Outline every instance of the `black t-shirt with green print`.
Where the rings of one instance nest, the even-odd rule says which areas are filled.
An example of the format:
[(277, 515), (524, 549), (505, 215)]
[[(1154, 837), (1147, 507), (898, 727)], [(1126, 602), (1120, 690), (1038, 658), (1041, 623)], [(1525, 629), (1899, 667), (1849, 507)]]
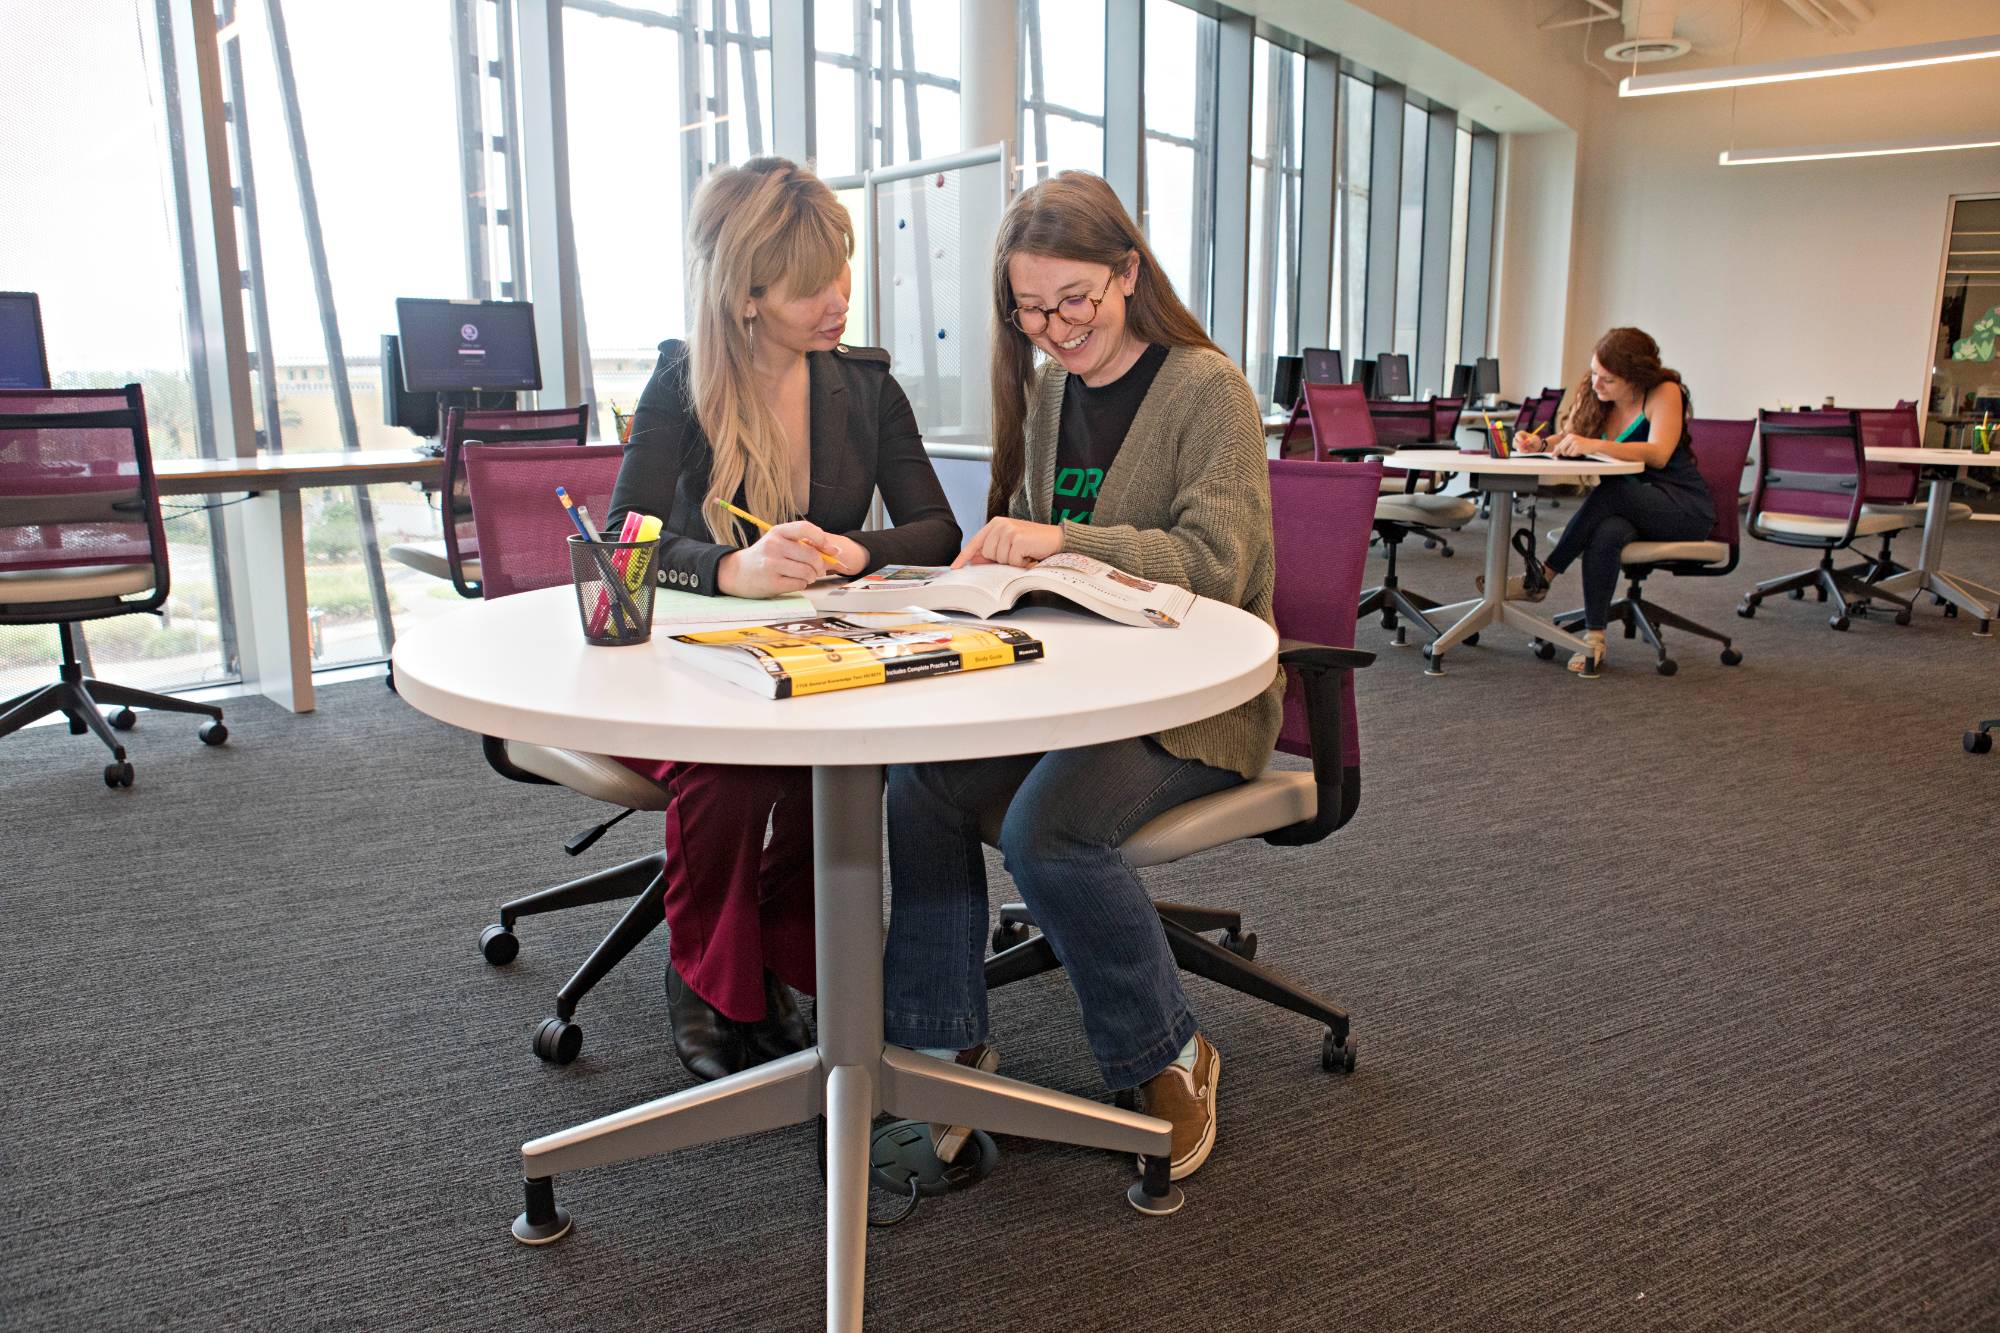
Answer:
[(1053, 521), (1091, 522), (1102, 481), (1114, 461), (1155, 376), (1168, 354), (1167, 347), (1152, 344), (1123, 376), (1099, 388), (1087, 387), (1079, 376), (1069, 375), (1064, 392), (1053, 492)]

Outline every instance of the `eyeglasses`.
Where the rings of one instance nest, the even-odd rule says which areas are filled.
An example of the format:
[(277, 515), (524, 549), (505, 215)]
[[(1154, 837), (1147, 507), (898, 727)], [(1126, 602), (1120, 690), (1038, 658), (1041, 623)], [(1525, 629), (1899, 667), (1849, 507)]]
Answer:
[(1008, 313), (1009, 321), (1025, 335), (1032, 336), (1042, 333), (1047, 327), (1049, 318), (1058, 314), (1071, 329), (1092, 323), (1117, 274), (1113, 272), (1097, 296), (1078, 295), (1065, 298), (1052, 308), (1024, 305), (1018, 306)]

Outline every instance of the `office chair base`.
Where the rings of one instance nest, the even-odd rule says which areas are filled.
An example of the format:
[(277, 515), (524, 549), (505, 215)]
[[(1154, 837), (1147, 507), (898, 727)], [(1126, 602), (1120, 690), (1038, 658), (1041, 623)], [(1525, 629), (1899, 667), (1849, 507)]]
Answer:
[[(990, 1175), (1000, 1156), (998, 1146), (987, 1132), (974, 1128), (956, 1158), (948, 1164), (940, 1160), (930, 1148), (930, 1122), (902, 1119), (879, 1126), (872, 1135), (870, 1163), (871, 1182), (881, 1191), (899, 1197), (933, 1197), (971, 1187)], [(824, 1120), (820, 1121), (823, 1153)]]
[(554, 1202), (552, 1178), (524, 1178), (526, 1208), (511, 1224), (511, 1233), (519, 1243), (538, 1246), (552, 1243), (569, 1233), (573, 1225), (569, 1212)]
[[(0, 705), (0, 736), (11, 734), (44, 717), (60, 712), (66, 718), (70, 734), (94, 733), (110, 751), (114, 761), (103, 769), (104, 782), (113, 789), (133, 786), (136, 773), (116, 732), (129, 731), (138, 724), (133, 705), (157, 711), (197, 715), (209, 718), (196, 733), (205, 746), (219, 746), (229, 738), (220, 708), (84, 677), (66, 624), (62, 629), (65, 656), (58, 681), (16, 697)], [(107, 717), (100, 705), (116, 705), (118, 710)]]
[(1991, 752), (1994, 745), (1992, 731), (2000, 726), (2000, 718), (1982, 722), (1976, 730), (1969, 730), (1963, 733), (1962, 744), (1965, 751), (1971, 754), (1983, 754)]
[[(1640, 638), (1655, 650), (1657, 674), (1670, 677), (1677, 673), (1678, 665), (1667, 653), (1662, 634), (1662, 629), (1671, 628), (1722, 644), (1719, 660), (1726, 666), (1740, 665), (1743, 654), (1734, 648), (1731, 637), (1642, 598), (1640, 582), (1634, 581), (1626, 596), (1610, 606), (1607, 624), (1623, 623), (1625, 639)], [(1560, 628), (1576, 633), (1584, 621), (1584, 610), (1578, 609), (1556, 616), (1553, 622)], [(1549, 661), (1555, 654), (1554, 645), (1538, 639), (1535, 645), (1536, 656)]]
[(533, 1038), (532, 1047), (534, 1054), (546, 1063), (562, 1066), (572, 1063), (580, 1053), (584, 1032), (579, 1025), (560, 1017), (551, 1017), (544, 1020), (537, 1028)]
[(1779, 578), (1760, 582), (1742, 600), (1737, 609), (1738, 616), (1753, 618), (1763, 598), (1781, 592), (1795, 600), (1801, 599), (1807, 590), (1815, 590), (1819, 601), (1831, 604), (1832, 613), (1828, 618), (1828, 625), (1837, 631), (1849, 630), (1852, 616), (1865, 615), (1874, 600), (1884, 601), (1897, 608), (1894, 616), (1895, 624), (1906, 626), (1912, 622), (1913, 601), (1891, 593), (1879, 585), (1865, 582), (1833, 567), (1832, 552), (1828, 550), (1816, 567)]
[(1322, 1052), (1322, 1068), (1329, 1072), (1344, 1074), (1352, 1073), (1356, 1065), (1358, 1050), (1356, 1039), (1350, 1036), (1338, 1041), (1332, 1028), (1328, 1027), (1323, 1033)]

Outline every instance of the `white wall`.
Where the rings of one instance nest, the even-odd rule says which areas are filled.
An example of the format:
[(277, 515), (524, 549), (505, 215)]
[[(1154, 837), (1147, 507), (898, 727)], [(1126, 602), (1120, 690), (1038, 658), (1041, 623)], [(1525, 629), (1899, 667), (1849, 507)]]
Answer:
[(1514, 400), (1566, 382), (1567, 305), (1563, 298), (1570, 280), (1579, 137), (1568, 129), (1538, 134), (1510, 134), (1503, 137), (1500, 170), (1500, 196), (1496, 204), (1495, 268), (1491, 323), (1494, 353), (1500, 360), (1503, 396)]

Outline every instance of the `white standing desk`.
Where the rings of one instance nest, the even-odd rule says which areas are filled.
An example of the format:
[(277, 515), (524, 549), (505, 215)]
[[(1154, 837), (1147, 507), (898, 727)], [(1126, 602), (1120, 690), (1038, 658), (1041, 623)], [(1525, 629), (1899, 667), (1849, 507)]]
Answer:
[(1951, 485), (1970, 467), (2000, 467), (2000, 453), (1977, 454), (1966, 450), (1919, 447), (1876, 446), (1865, 449), (1866, 461), (1899, 464), (1918, 464), (1933, 469), (1918, 561), (1915, 568), (1882, 580), (1879, 586), (1886, 592), (1909, 598), (1925, 592), (1972, 614), (1978, 622), (1974, 632), (1978, 637), (1991, 637), (1991, 622), (2000, 612), (2000, 592), (1941, 570), (1940, 563), (1949, 516)]
[(593, 648), (582, 641), (572, 591), (559, 587), (454, 609), (400, 637), (393, 658), (399, 693), (412, 706), (451, 725), (501, 738), (603, 753), (689, 761), (813, 766), (818, 1047), (531, 1141), (521, 1148), (529, 1201), (515, 1234), (534, 1243), (557, 1239), (570, 1223), (553, 1201), (552, 1176), (802, 1122), (827, 1118), (827, 1324), (831, 1330), (861, 1327), (871, 1123), (878, 1112), (1131, 1153), (1165, 1154), (1171, 1141), (1166, 1122), (885, 1046), (882, 1034), (881, 796), (884, 764), (976, 758), (1075, 747), (1143, 735), (1213, 715), (1252, 698), (1273, 679), (1278, 641), (1272, 627), (1242, 611), (1203, 599), (1179, 630), (1135, 629), (1083, 614), (1035, 609), (1008, 618), (1045, 641), (1044, 660), (776, 702), (677, 660), (661, 629), (647, 645)]
[(1459, 615), (1459, 619), (1423, 649), (1427, 675), (1444, 675), (1444, 653), (1490, 626), (1510, 626), (1540, 641), (1569, 646), (1575, 652), (1587, 651), (1585, 642), (1528, 610), (1525, 603), (1507, 600), (1506, 591), (1513, 494), (1534, 491), (1544, 476), (1602, 476), (1638, 473), (1643, 466), (1636, 461), (1606, 462), (1574, 458), (1497, 458), (1484, 454), (1435, 449), (1400, 450), (1381, 459), (1384, 470), (1471, 474), (1474, 488), (1495, 493), (1489, 516), (1483, 592), (1478, 598), (1437, 608), (1426, 616)]
[(310, 712), (315, 708), (301, 492), (307, 489), (407, 482), (443, 484), (443, 459), (411, 450), (366, 450), (284, 454), (261, 453), (249, 458), (156, 460), (154, 468), (158, 493), (164, 497), (251, 492), (245, 511), (244, 528), (254, 549), (247, 560), (250, 627), (247, 665), (265, 695), (294, 712)]

